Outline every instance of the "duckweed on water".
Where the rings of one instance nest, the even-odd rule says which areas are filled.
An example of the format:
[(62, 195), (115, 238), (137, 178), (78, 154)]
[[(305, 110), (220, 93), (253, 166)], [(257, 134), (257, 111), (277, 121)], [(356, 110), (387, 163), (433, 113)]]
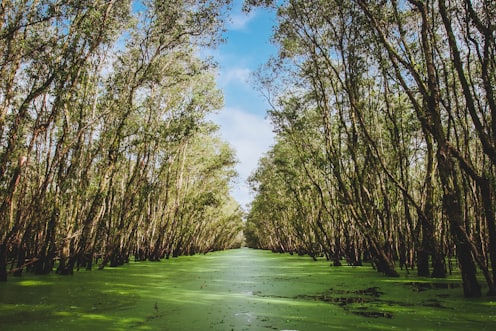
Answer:
[(71, 276), (39, 276), (25, 275), (21, 278), (10, 278), (8, 282), (0, 284), (0, 330), (9, 330), (229, 330), (400, 330), (493, 330), (496, 326), (496, 303), (490, 298), (464, 300), (459, 278), (433, 281), (405, 274), (400, 278), (386, 278), (369, 267), (329, 267), (329, 263), (323, 260), (315, 262), (306, 257), (299, 257), (246, 249), (239, 249), (200, 256), (184, 257), (158, 262), (136, 262), (119, 268), (107, 268), (102, 271), (78, 272)]

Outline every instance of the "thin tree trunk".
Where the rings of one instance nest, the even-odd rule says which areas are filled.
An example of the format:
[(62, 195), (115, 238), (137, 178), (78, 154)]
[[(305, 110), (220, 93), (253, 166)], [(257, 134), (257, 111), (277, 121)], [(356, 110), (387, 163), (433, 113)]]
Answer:
[(7, 278), (8, 273), (7, 272), (7, 245), (4, 243), (0, 243), (0, 281), (7, 281), (8, 276)]

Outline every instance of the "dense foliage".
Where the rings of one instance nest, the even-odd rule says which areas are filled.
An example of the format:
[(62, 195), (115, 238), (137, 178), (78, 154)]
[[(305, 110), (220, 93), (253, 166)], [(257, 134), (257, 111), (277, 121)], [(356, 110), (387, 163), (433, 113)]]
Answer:
[(0, 280), (6, 280), (8, 272), (18, 275), (26, 268), (37, 273), (48, 273), (55, 267), (59, 274), (72, 273), (74, 268), (90, 268), (96, 260), (100, 267), (123, 264), (132, 254), (138, 259), (157, 260), (166, 257), (227, 248), (240, 244), (241, 214), (239, 206), (229, 195), (229, 186), (235, 175), (233, 151), (216, 136), (216, 127), (205, 119), (207, 114), (221, 107), (222, 96), (215, 86), (212, 64), (198, 56), (199, 48), (216, 45), (228, 1), (79, 0), (75, 1), (41, 0), (15, 0), (0, 2), (0, 199)]
[[(359, 264), (365, 259), (372, 261), (379, 270), (391, 276), (397, 276), (397, 267), (417, 269), (418, 275), (444, 277), (451, 268), (450, 262), (456, 257), (462, 274), (465, 296), (481, 296), (481, 289), (476, 274), (478, 268), (488, 284), (490, 294), (496, 294), (495, 166), (496, 162), (496, 9), (494, 1), (477, 0), (308, 1), (288, 0), (277, 3), (278, 24), (273, 39), (279, 47), (279, 53), (260, 74), (261, 86), (271, 98), (273, 109), (270, 115), (277, 131), (277, 143), (261, 161), (250, 181), (256, 194), (245, 230), (249, 245), (280, 251), (322, 254), (338, 265), (343, 257), (351, 264)], [(247, 4), (271, 6), (277, 2), (253, 0)]]

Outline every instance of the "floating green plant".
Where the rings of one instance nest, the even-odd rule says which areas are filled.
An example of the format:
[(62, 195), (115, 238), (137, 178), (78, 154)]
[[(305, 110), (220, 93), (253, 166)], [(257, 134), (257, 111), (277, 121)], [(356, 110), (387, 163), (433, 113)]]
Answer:
[(369, 267), (331, 267), (325, 260), (313, 261), (307, 258), (247, 249), (241, 249), (189, 257), (182, 257), (161, 262), (133, 262), (117, 269), (76, 273), (72, 276), (61, 277), (54, 274), (47, 276), (26, 275), (21, 278), (11, 278), (8, 282), (0, 284), (0, 330), (175, 330), (300, 330), (471, 330), (493, 330), (496, 326), (496, 303), (490, 298), (464, 299), (459, 279), (454, 276), (447, 280), (431, 280), (405, 274), (395, 279), (386, 278)]

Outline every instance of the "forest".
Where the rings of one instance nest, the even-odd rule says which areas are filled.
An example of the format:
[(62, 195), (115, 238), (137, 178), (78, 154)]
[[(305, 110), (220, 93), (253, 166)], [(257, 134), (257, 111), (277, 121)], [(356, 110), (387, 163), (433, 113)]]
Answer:
[(75, 269), (121, 265), (132, 256), (139, 260), (152, 260), (240, 246), (241, 209), (229, 194), (229, 188), (236, 175), (234, 168), (236, 158), (230, 146), (218, 137), (216, 127), (206, 116), (222, 106), (222, 95), (215, 85), (213, 62), (200, 56), (200, 49), (219, 43), (225, 1), (171, 1), (27, 0), (23, 1), (1, 1), (0, 10), (0, 170), (0, 279), (5, 281), (10, 273), (17, 277), (25, 270), (44, 275), (56, 268), (57, 274), (71, 274)]
[(24, 272), (70, 274), (77, 270), (122, 265), (130, 259), (151, 261), (242, 246), (244, 241), (249, 247), (328, 258), (334, 266), (371, 264), (387, 276), (397, 277), (401, 268), (422, 276), (442, 278), (459, 268), (465, 297), (482, 296), (481, 281), (487, 283), (488, 295), (496, 295), (496, 3), (489, 0), (356, 0), (245, 0), (246, 12), (262, 6), (278, 12), (272, 41), (279, 51), (255, 76), (257, 86), (270, 102), (269, 116), (276, 132), (276, 142), (248, 180), (255, 197), (246, 216), (229, 191), (236, 177), (236, 155), (228, 143), (219, 138), (218, 129), (207, 116), (222, 107), (223, 97), (215, 82), (215, 63), (201, 52), (222, 42), (222, 34), (231, 0), (3, 0), (0, 9), (0, 281)]
[(252, 0), (251, 5), (277, 8), (278, 19), (273, 38), (280, 51), (258, 74), (258, 84), (271, 103), (270, 117), (277, 133), (276, 144), (260, 161), (249, 182), (256, 195), (248, 215), (245, 233), (248, 245), (277, 251), (324, 256), (334, 264), (360, 265), (367, 260), (387, 276), (398, 276), (398, 269), (414, 270), (420, 276), (443, 278), (458, 266), (463, 280), (463, 292), (466, 297), (482, 296), (480, 281), (486, 281), (489, 295), (496, 295), (495, 165), (496, 161), (496, 3), (492, 1), (447, 0), (335, 1), (288, 1)]

